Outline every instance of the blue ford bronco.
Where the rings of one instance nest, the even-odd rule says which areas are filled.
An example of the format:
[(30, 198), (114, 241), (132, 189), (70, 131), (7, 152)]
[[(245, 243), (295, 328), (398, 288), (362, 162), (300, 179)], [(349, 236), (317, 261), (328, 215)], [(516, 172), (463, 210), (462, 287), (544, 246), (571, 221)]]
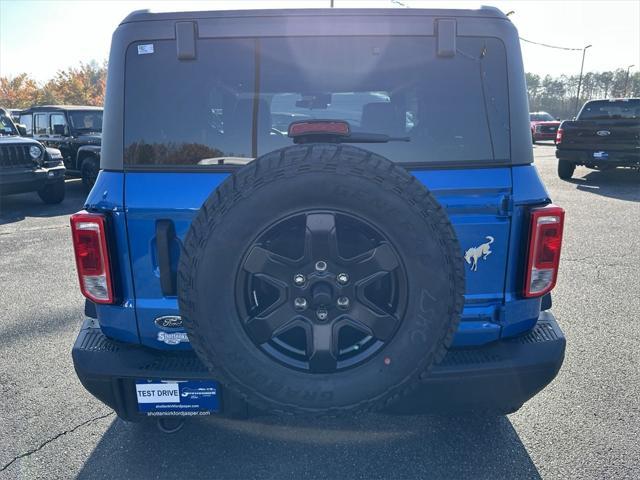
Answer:
[(517, 31), (507, 17), (494, 8), (474, 10), (282, 10), (152, 14), (145, 10), (130, 14), (114, 32), (109, 62), (100, 173), (82, 211), (72, 216), (71, 225), (81, 291), (87, 299), (85, 320), (72, 352), (76, 372), (86, 389), (126, 420), (218, 414), (236, 416), (267, 413), (335, 415), (365, 411), (412, 412), (455, 411), (514, 412), (555, 377), (563, 360), (566, 341), (552, 313), (550, 293), (556, 282), (565, 212), (553, 204), (534, 167), (524, 74)]

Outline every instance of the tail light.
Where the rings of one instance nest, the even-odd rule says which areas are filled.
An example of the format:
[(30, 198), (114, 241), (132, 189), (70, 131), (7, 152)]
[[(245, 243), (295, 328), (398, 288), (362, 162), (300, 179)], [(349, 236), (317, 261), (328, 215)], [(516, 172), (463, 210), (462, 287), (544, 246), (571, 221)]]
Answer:
[(288, 136), (294, 138), (305, 135), (327, 135), (348, 136), (350, 133), (350, 127), (348, 122), (337, 120), (328, 120), (321, 119), (317, 120), (305, 121), (305, 120), (293, 122), (289, 125), (288, 132)]
[(545, 294), (554, 288), (556, 283), (561, 249), (564, 220), (564, 210), (554, 204), (540, 208), (531, 210), (531, 223), (528, 255), (524, 293), (524, 297), (537, 297)]
[(557, 132), (556, 133), (556, 144), (558, 144), (562, 142), (564, 132), (562, 128), (558, 128)]
[(82, 294), (93, 302), (105, 304), (114, 302), (114, 294), (106, 238), (105, 219), (103, 215), (90, 213), (83, 211), (72, 215), (70, 219), (75, 256), (79, 279), (80, 287)]

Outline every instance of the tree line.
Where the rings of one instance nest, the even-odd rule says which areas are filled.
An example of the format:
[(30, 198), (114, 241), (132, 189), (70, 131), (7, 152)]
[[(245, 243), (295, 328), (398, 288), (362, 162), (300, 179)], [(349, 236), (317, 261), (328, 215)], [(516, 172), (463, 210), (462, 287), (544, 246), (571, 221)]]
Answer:
[(556, 117), (563, 119), (569, 119), (576, 115), (578, 109), (588, 100), (627, 97), (640, 97), (640, 72), (630, 73), (627, 77), (627, 70), (620, 68), (614, 71), (596, 72), (588, 72), (583, 75), (580, 87), (580, 98), (577, 100), (578, 90), (578, 85), (580, 81), (579, 75), (563, 75), (555, 77), (548, 75), (542, 77), (536, 74), (527, 73), (526, 77), (530, 111), (545, 111)]
[(43, 83), (39, 83), (26, 73), (22, 73), (14, 77), (0, 76), (0, 107), (11, 108), (25, 108), (35, 105), (46, 105), (57, 104), (80, 105), (102, 106), (104, 102), (107, 66), (106, 62), (99, 64), (95, 61), (86, 64), (82, 63), (78, 66), (58, 71), (53, 78)]
[[(59, 71), (48, 81), (40, 84), (26, 73), (12, 77), (0, 76), (0, 107), (11, 108), (26, 108), (33, 105), (52, 104), (90, 105), (103, 106), (105, 89), (107, 67), (106, 63), (91, 62)], [(587, 100), (599, 98), (612, 98), (629, 96), (640, 97), (640, 71), (627, 75), (627, 69), (618, 69), (614, 71), (596, 72), (587, 72), (583, 76), (580, 88), (580, 99), (576, 102), (579, 79), (579, 75), (543, 76), (531, 73), (526, 74), (530, 111), (547, 111), (555, 117), (565, 119), (573, 117), (577, 110), (576, 105), (580, 106)]]

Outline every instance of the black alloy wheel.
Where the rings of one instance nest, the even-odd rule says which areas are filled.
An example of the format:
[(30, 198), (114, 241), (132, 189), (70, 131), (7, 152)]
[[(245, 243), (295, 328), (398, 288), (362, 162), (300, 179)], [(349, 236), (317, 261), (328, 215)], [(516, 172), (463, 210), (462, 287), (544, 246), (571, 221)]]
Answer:
[(366, 361), (378, 352), (394, 335), (404, 315), (407, 293), (406, 272), (396, 251), (385, 236), (368, 222), (353, 215), (334, 211), (308, 211), (289, 216), (274, 223), (261, 234), (247, 252), (237, 279), (236, 298), (240, 319), (252, 342), (271, 358), (289, 367), (313, 373), (329, 373), (352, 367)]

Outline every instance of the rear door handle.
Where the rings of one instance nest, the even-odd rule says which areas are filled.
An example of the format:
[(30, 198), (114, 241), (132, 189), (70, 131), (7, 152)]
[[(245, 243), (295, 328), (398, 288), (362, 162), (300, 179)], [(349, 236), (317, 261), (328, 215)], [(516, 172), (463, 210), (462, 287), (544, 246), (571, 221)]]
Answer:
[(156, 240), (161, 289), (164, 296), (176, 296), (176, 275), (172, 268), (171, 255), (171, 246), (175, 239), (175, 228), (172, 220), (157, 220), (156, 227)]

